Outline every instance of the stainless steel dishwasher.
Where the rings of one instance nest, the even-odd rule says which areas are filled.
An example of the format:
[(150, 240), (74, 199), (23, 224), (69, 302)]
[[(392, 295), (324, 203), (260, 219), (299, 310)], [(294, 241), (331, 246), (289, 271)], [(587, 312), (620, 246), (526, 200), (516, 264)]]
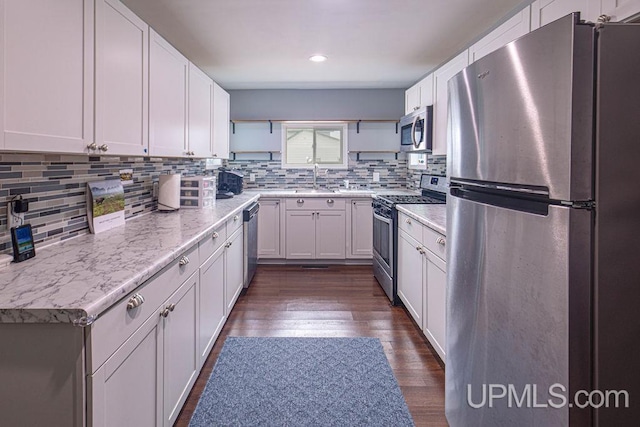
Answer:
[(243, 213), (244, 255), (244, 288), (248, 288), (254, 276), (257, 266), (258, 213), (259, 209), (259, 205), (257, 202), (244, 209)]

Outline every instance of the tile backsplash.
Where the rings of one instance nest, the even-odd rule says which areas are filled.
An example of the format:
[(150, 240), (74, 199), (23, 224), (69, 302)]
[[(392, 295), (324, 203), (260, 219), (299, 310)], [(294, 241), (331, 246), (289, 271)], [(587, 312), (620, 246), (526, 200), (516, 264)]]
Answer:
[(0, 153), (0, 253), (11, 253), (11, 240), (10, 233), (7, 229), (7, 203), (15, 196), (20, 195), (29, 202), (29, 211), (25, 215), (25, 222), (31, 223), (36, 244), (51, 243), (89, 232), (86, 216), (86, 182), (110, 179), (118, 179), (120, 169), (133, 169), (133, 183), (125, 186), (125, 217), (130, 218), (156, 209), (157, 205), (152, 196), (154, 182), (162, 172), (172, 171), (185, 174), (202, 174), (204, 167), (204, 160), (113, 157), (97, 157), (76, 155), (30, 154)]
[[(321, 187), (333, 189), (343, 187), (343, 180), (349, 180), (350, 186), (354, 185), (376, 189), (385, 188), (404, 188), (407, 180), (407, 164), (405, 159), (397, 160), (351, 160), (348, 169), (324, 169), (320, 167), (317, 183)], [(236, 160), (227, 162), (227, 167), (240, 169), (244, 175), (244, 189), (271, 188), (311, 188), (313, 184), (313, 169), (282, 169), (280, 160), (267, 161), (259, 160)], [(380, 182), (372, 182), (373, 172), (380, 173)], [(250, 182), (250, 174), (256, 174), (255, 182)]]
[[(152, 196), (153, 184), (161, 173), (170, 171), (191, 175), (204, 173), (204, 160), (151, 158), (145, 157), (99, 157), (74, 155), (6, 153), (0, 153), (0, 253), (11, 253), (11, 240), (7, 225), (7, 203), (15, 196), (20, 195), (29, 202), (29, 211), (25, 215), (25, 221), (31, 224), (37, 246), (56, 242), (89, 232), (86, 217), (86, 182), (118, 178), (120, 169), (134, 169), (133, 183), (125, 186), (125, 217), (129, 218), (155, 210), (158, 205)], [(352, 158), (347, 169), (321, 169), (317, 182), (321, 187), (332, 188), (342, 187), (345, 179), (349, 179), (350, 184), (376, 189), (418, 188), (421, 170), (408, 170), (406, 159), (376, 160), (359, 160)], [(231, 160), (225, 163), (228, 167), (241, 169), (245, 176), (245, 189), (294, 187), (311, 188), (313, 180), (313, 169), (282, 169), (280, 160)], [(427, 173), (444, 175), (446, 166), (445, 156), (428, 156)], [(380, 173), (380, 182), (372, 182), (374, 172)], [(250, 182), (249, 177), (252, 173), (256, 175), (256, 182)]]
[(409, 169), (407, 176), (406, 187), (409, 189), (418, 189), (419, 187), (421, 174), (425, 173), (433, 175), (437, 175), (446, 176), (446, 155), (427, 155), (427, 163), (426, 170)]

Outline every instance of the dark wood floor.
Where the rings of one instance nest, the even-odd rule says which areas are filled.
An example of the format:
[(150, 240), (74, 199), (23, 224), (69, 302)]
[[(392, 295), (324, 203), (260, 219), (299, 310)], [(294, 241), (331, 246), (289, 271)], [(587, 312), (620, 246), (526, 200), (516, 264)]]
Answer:
[(260, 266), (248, 292), (240, 297), (229, 317), (175, 425), (186, 427), (227, 336), (312, 337), (376, 337), (381, 340), (387, 357), (401, 388), (411, 413), (417, 426), (447, 426), (444, 414), (444, 372), (430, 347), (420, 331), (402, 307), (392, 307), (374, 277), (370, 266), (332, 266), (326, 269), (304, 269), (299, 266)]

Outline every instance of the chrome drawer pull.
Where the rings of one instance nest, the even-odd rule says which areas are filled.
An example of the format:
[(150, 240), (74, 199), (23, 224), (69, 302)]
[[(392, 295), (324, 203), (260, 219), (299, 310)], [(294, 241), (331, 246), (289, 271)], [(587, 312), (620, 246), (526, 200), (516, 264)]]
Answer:
[(164, 308), (160, 313), (160, 316), (165, 318), (169, 315), (169, 311), (170, 312), (168, 308)]
[(166, 308), (171, 312), (173, 312), (176, 306), (177, 305), (173, 303), (169, 305)]
[(107, 144), (103, 144), (98, 147), (98, 148), (100, 151), (107, 152), (109, 147), (108, 146)]
[(329, 204), (333, 204), (334, 202), (334, 200), (332, 199), (328, 199), (327, 202)]
[(439, 237), (436, 239), (436, 243), (440, 245), (445, 246), (446, 242), (446, 241), (443, 237)]
[(215, 231), (212, 235), (213, 240), (214, 239), (217, 239), (219, 236), (220, 235), (216, 232)]
[(412, 223), (410, 219), (406, 219), (406, 221), (404, 221), (408, 224), (411, 224)]
[(304, 200), (302, 199), (297, 199), (297, 203), (302, 204), (304, 203)]
[(188, 257), (186, 256), (182, 256), (179, 261), (179, 265), (181, 266), (185, 266), (185, 265), (189, 264), (190, 261)]
[(145, 300), (143, 296), (137, 293), (130, 297), (130, 298), (127, 304), (127, 310), (131, 310), (138, 307), (143, 304)]
[(233, 221), (236, 222), (239, 218), (238, 214), (237, 216), (236, 214), (233, 218)]

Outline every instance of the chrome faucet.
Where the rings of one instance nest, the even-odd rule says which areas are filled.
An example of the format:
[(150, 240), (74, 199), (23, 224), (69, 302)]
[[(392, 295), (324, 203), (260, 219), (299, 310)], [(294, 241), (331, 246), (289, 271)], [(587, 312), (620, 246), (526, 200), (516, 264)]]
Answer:
[(313, 189), (317, 190), (319, 188), (317, 184), (317, 177), (319, 169), (319, 165), (316, 163), (314, 163), (313, 180)]

